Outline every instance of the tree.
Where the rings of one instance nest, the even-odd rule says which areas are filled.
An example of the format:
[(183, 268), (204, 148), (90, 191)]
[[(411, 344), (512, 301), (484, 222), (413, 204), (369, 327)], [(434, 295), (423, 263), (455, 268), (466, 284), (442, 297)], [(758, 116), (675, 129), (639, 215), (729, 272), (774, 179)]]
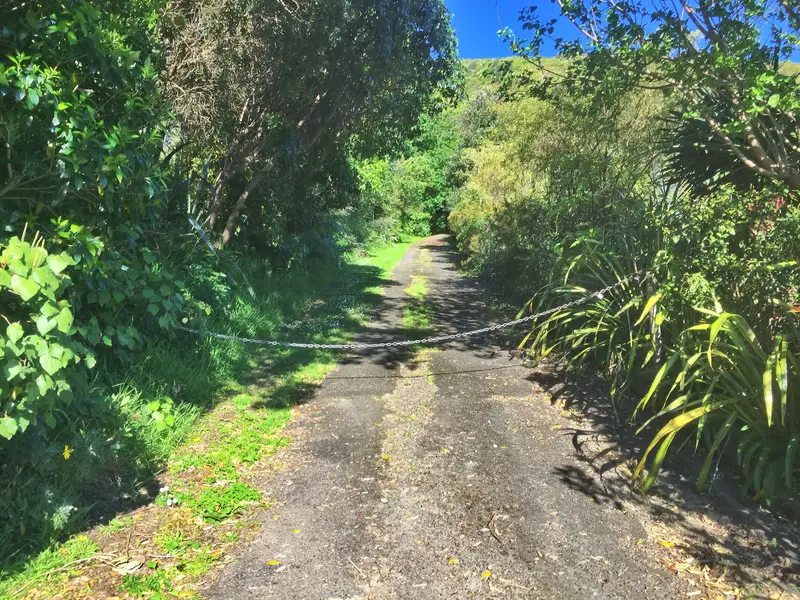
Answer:
[(184, 0), (175, 4), (167, 42), (170, 50), (166, 85), (181, 122), (179, 136), (199, 136), (204, 147), (213, 149), (203, 160), (211, 163), (215, 174), (204, 211), (212, 229), (218, 228), (221, 212), (228, 212), (220, 237), (224, 246), (236, 231), (246, 203), (278, 167), (296, 170), (295, 176), (312, 176), (352, 145), (369, 154), (400, 145), (424, 109), (454, 93), (450, 83), (457, 68), (454, 38), (446, 8), (441, 0), (410, 1), (370, 0), (342, 0), (295, 3), (272, 0)]
[[(515, 39), (509, 31), (505, 32), (515, 52), (538, 65), (546, 41), (551, 40), (558, 52), (570, 61), (563, 74), (547, 69), (537, 89), (544, 94), (552, 85), (567, 84), (598, 92), (609, 85), (658, 89), (675, 94), (685, 118), (702, 122), (730, 155), (756, 175), (800, 191), (800, 133), (798, 117), (800, 106), (800, 85), (797, 72), (792, 73), (784, 63), (800, 45), (800, 21), (796, 0), (611, 0), (556, 0), (561, 8), (561, 19), (543, 20), (535, 6), (520, 12), (522, 28), (531, 33), (528, 39)], [(571, 37), (554, 37), (559, 20), (572, 24), (576, 33)]]

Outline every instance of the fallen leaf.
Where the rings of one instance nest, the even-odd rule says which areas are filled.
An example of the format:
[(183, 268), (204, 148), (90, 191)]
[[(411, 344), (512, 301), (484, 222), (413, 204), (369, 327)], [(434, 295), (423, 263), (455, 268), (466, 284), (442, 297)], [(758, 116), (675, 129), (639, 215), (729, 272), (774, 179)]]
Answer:
[(298, 534), (302, 532), (301, 531), (300, 529), (294, 529), (293, 532), (294, 534)]
[(276, 560), (274, 559), (267, 562), (267, 564), (271, 566), (277, 566), (281, 564), (279, 560)]
[(662, 546), (670, 548), (675, 547), (676, 544), (670, 541), (664, 540), (658, 540), (657, 543)]
[(483, 572), (481, 576), (484, 578), (488, 578), (492, 575), (491, 571), (487, 570)]
[(457, 558), (453, 557), (451, 557), (448, 562), (451, 565), (455, 565), (459, 564), (459, 560)]

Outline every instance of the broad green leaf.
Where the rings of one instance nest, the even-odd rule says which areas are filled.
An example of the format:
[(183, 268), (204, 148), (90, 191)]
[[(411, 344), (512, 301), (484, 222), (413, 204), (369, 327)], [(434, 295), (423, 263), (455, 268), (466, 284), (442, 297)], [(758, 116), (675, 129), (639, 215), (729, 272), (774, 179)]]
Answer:
[(73, 316), (68, 307), (64, 307), (60, 312), (57, 318), (57, 323), (59, 331), (63, 333), (68, 334), (73, 324), (74, 320)]
[(18, 429), (18, 425), (15, 419), (8, 417), (2, 417), (0, 420), (0, 436), (1, 436), (7, 439), (11, 439)]
[(27, 103), (29, 108), (36, 107), (39, 103), (40, 98), (38, 92), (32, 88), (27, 90)]
[(39, 361), (43, 369), (50, 375), (52, 375), (59, 371), (62, 367), (62, 361), (58, 358), (52, 356), (48, 354), (39, 357)]
[(47, 317), (51, 317), (59, 313), (58, 309), (55, 305), (50, 302), (45, 302), (42, 306), (40, 310), (41, 314)]
[(36, 321), (37, 328), (39, 332), (43, 336), (47, 334), (56, 327), (57, 323), (56, 319), (50, 319), (43, 315), (39, 315)]
[(12, 323), (7, 327), (6, 331), (6, 335), (9, 340), (13, 343), (15, 343), (21, 339), (24, 335), (24, 331), (22, 327), (19, 323)]
[(55, 291), (59, 287), (60, 283), (57, 277), (53, 273), (49, 266), (44, 267), (35, 268), (32, 274), (32, 279), (43, 288)]
[(60, 255), (51, 255), (47, 257), (47, 263), (54, 274), (59, 274), (69, 266), (73, 266), (75, 264), (74, 260), (65, 253), (61, 253)]
[(39, 292), (40, 288), (39, 284), (30, 279), (24, 278), (18, 275), (14, 275), (11, 279), (10, 286), (11, 289), (20, 296), (23, 301), (27, 301), (34, 297)]

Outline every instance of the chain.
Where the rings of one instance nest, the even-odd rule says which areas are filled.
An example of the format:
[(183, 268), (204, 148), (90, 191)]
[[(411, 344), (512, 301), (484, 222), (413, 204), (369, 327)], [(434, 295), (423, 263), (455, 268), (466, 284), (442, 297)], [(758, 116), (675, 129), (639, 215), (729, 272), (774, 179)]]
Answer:
[(570, 308), (580, 305), (594, 298), (602, 299), (605, 294), (633, 280), (638, 281), (645, 277), (640, 273), (636, 273), (592, 293), (585, 295), (570, 302), (514, 320), (474, 330), (454, 334), (435, 336), (421, 339), (374, 343), (328, 344), (286, 342), (248, 338), (238, 336), (198, 330), (187, 327), (180, 327), (182, 331), (212, 338), (266, 346), (297, 348), (328, 349), (357, 350), (408, 346), (422, 344), (431, 344), (479, 335), (515, 326), (521, 323), (528, 322)]

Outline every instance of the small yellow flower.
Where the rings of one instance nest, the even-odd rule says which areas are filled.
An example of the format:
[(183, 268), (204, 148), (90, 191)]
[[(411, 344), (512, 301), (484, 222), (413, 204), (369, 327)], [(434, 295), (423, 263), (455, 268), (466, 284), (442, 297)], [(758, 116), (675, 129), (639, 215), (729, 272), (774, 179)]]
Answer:
[(65, 460), (69, 460), (74, 450), (72, 449), (67, 445), (65, 445), (64, 448), (62, 455)]

